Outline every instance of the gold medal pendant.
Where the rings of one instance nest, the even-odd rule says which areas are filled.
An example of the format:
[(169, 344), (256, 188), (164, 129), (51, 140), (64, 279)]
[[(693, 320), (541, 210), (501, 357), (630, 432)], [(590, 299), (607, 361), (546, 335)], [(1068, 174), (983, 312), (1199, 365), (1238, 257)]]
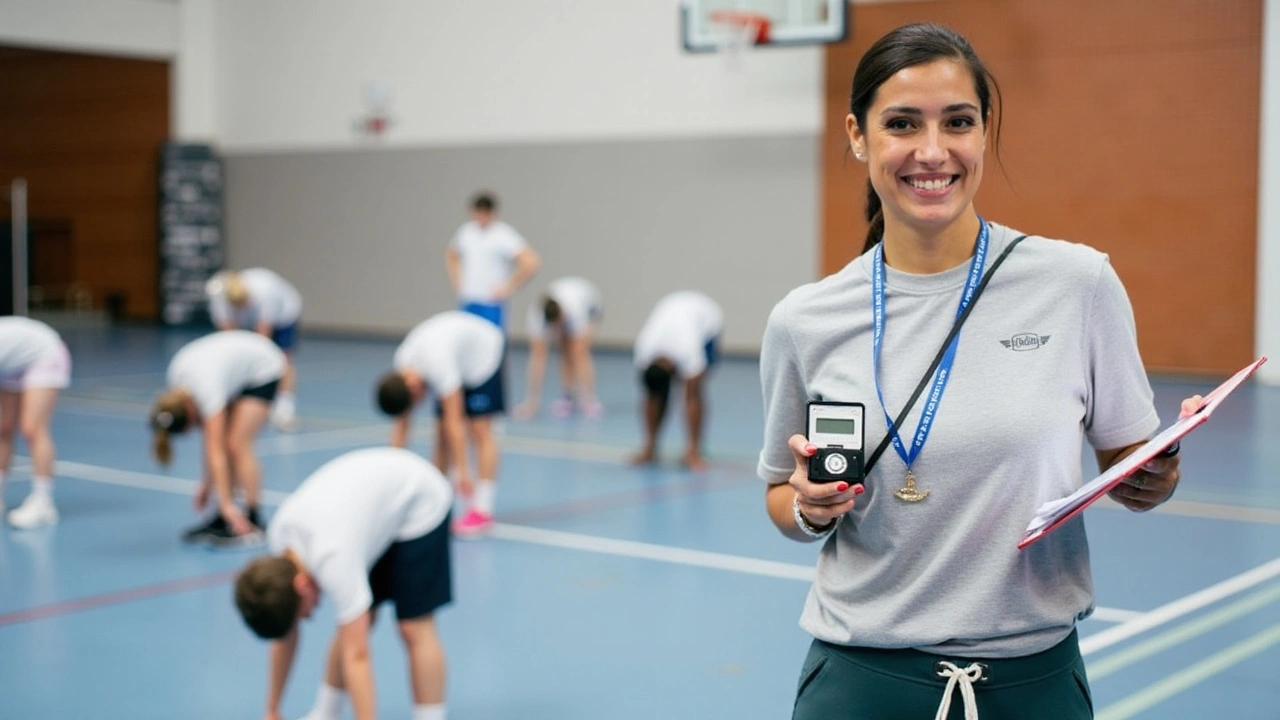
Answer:
[(908, 469), (905, 479), (905, 487), (897, 490), (895, 494), (900, 500), (912, 503), (919, 502), (927, 498), (930, 493), (928, 489), (921, 491), (917, 490), (916, 485), (915, 477), (912, 471)]

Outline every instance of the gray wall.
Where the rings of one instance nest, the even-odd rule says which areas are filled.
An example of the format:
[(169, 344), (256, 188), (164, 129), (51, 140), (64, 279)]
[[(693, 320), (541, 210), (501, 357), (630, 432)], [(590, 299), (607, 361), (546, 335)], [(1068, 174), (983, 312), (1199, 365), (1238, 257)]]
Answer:
[(454, 307), (441, 257), (454, 230), (466, 218), (468, 198), (476, 188), (490, 188), (500, 196), (502, 217), (523, 233), (543, 259), (542, 272), (512, 301), (514, 339), (524, 339), (524, 311), (547, 281), (570, 273), (587, 277), (600, 286), (606, 312), (599, 336), (602, 346), (629, 347), (655, 300), (675, 289), (698, 289), (717, 299), (726, 310), (725, 350), (755, 353), (770, 309), (790, 288), (815, 279), (818, 266), (818, 138), (805, 134), (792, 136), (496, 145), (468, 147), (236, 154), (227, 158), (228, 263), (232, 267), (267, 266), (296, 283), (304, 297), (304, 327), (313, 329), (397, 335), (431, 314)]

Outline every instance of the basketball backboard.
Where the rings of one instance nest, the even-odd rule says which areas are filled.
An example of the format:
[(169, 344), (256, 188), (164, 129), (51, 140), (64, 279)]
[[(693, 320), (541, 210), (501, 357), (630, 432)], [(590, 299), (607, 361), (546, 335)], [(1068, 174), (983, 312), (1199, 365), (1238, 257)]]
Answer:
[(841, 42), (849, 36), (848, 0), (681, 0), (681, 30), (683, 45), (687, 52), (715, 52), (744, 45), (763, 46), (795, 46)]

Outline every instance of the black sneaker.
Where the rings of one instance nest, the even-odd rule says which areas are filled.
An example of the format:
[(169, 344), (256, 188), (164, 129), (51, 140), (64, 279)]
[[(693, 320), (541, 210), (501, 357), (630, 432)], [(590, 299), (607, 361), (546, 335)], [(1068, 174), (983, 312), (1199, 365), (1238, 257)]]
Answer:
[(219, 514), (215, 514), (208, 520), (184, 531), (181, 537), (183, 542), (187, 544), (206, 544), (213, 535), (228, 529), (225, 519)]
[(261, 531), (265, 532), (267, 528), (266, 521), (261, 516), (257, 507), (252, 507), (247, 510), (246, 514), (248, 521)]
[(256, 523), (253, 531), (238, 536), (224, 520), (220, 527), (214, 528), (209, 534), (205, 542), (213, 548), (224, 549), (236, 549), (256, 547), (262, 545), (265, 541), (265, 533)]

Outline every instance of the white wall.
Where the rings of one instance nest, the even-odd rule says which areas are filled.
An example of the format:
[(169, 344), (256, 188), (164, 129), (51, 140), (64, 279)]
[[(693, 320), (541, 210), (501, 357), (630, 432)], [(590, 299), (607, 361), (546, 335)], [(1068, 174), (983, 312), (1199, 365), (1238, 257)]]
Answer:
[(675, 0), (221, 0), (217, 2), (215, 48), (219, 128), (223, 147), (228, 153), (341, 147), (353, 144), (352, 124), (363, 111), (363, 86), (372, 82), (392, 89), (394, 126), (385, 144), (392, 146), (434, 145), (684, 136), (819, 133), (822, 123), (822, 48), (765, 49), (745, 56), (739, 72), (731, 73), (724, 56), (688, 56), (681, 49)]
[(171, 76), (171, 123), (174, 139), (183, 142), (200, 142), (217, 143), (219, 134), (217, 123), (214, 43), (216, 15), (214, 10), (217, 0), (181, 0), (177, 21), (178, 51), (172, 63)]
[(1280, 0), (1266, 0), (1264, 7), (1262, 87), (1261, 89), (1259, 206), (1256, 323), (1256, 355), (1269, 355), (1269, 361), (1258, 370), (1257, 377), (1268, 384), (1280, 385)]
[(161, 59), (172, 57), (178, 49), (178, 0), (0, 0), (0, 43), (59, 50), (112, 54)]

